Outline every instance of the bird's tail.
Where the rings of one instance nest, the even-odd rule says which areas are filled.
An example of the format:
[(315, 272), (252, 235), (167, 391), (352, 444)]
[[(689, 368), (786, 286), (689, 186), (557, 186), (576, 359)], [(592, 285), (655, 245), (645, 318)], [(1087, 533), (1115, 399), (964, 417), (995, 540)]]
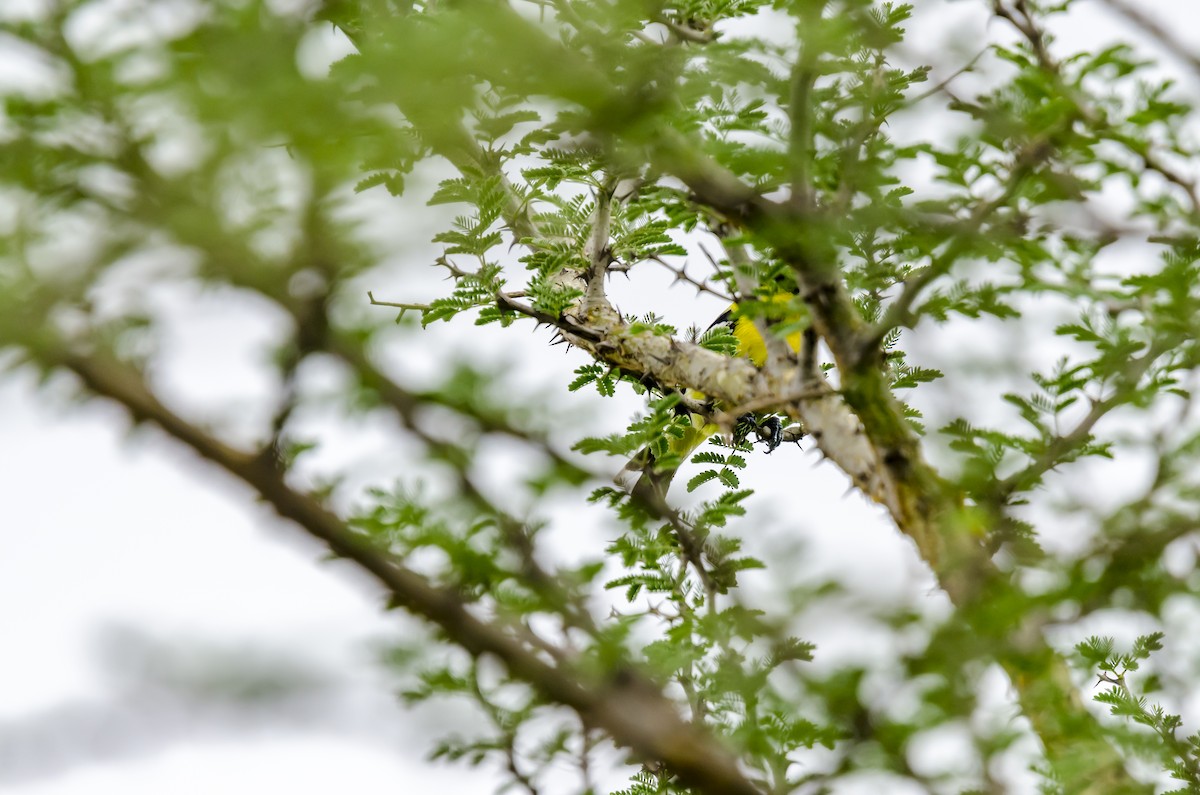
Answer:
[(663, 502), (677, 470), (676, 468), (661, 468), (656, 466), (656, 460), (651, 448), (647, 446), (631, 457), (616, 478), (618, 484), (636, 498), (653, 505)]
[(666, 501), (666, 496), (678, 468), (658, 468), (651, 447), (646, 447), (633, 456), (616, 478), (617, 483), (629, 493), (635, 500), (653, 513), (662, 513), (670, 510)]

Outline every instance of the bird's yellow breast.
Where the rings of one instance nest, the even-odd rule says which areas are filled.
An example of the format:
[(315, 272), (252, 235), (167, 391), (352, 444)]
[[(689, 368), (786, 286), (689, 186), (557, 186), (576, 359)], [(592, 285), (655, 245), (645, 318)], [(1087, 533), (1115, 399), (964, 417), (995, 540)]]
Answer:
[[(733, 304), (718, 322), (729, 322), (733, 317), (731, 330), (738, 341), (738, 353), (760, 367), (765, 364), (767, 357), (767, 345), (753, 319), (747, 316), (737, 315), (737, 304)], [(798, 330), (788, 334), (785, 339), (790, 348), (799, 353), (802, 343), (802, 333)], [(764, 300), (776, 304), (790, 303), (795, 297), (789, 293), (781, 293)], [(770, 320), (777, 320), (769, 315)], [(789, 318), (782, 319), (789, 322)]]

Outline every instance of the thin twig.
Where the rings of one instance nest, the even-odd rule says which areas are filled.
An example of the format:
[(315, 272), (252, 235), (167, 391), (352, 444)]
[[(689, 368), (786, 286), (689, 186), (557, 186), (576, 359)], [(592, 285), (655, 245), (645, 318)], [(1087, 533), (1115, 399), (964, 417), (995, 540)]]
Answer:
[(1131, 361), (1121, 373), (1121, 377), (1124, 382), (1107, 397), (1093, 402), (1090, 410), (1071, 431), (1055, 438), (1040, 456), (1023, 469), (996, 483), (993, 492), (1005, 500), (1015, 491), (1027, 488), (1043, 475), (1057, 466), (1063, 457), (1074, 451), (1090, 439), (1093, 427), (1112, 410), (1124, 404), (1130, 393), (1136, 389), (1139, 381), (1162, 352), (1158, 347), (1153, 347), (1142, 356)]
[(473, 660), (469, 679), (471, 691), (476, 700), (487, 714), (495, 729), (501, 732), (507, 768), (516, 782), (523, 786), (530, 795), (538, 795), (539, 791), (532, 777), (521, 770), (517, 758), (516, 739), (517, 727), (509, 725), (502, 709), (496, 705), (484, 691), (479, 680), (478, 662)]
[(992, 50), (992, 46), (988, 45), (979, 50), (967, 63), (923, 92), (917, 94), (904, 100), (901, 107), (910, 107), (917, 104), (934, 95), (945, 92), (953, 81), (972, 70), (982, 57)]
[(652, 483), (646, 483), (644, 488), (635, 487), (631, 492), (631, 498), (652, 515), (667, 522), (671, 529), (679, 545), (685, 569), (689, 564), (695, 572), (706, 592), (710, 604), (714, 601), (720, 589), (704, 561), (703, 541), (696, 535), (693, 527), (674, 509), (668, 504), (663, 493)]
[(431, 308), (429, 304), (394, 302), (377, 300), (373, 295), (372, 291), (368, 291), (367, 295), (371, 305), (393, 307), (408, 310), (425, 311)]
[(497, 301), (501, 308), (510, 310), (534, 319), (542, 323), (552, 326), (569, 335), (577, 338), (595, 343), (601, 342), (604, 336), (593, 329), (569, 321), (562, 317), (551, 315), (536, 309), (531, 306), (515, 300), (506, 294), (502, 293), (497, 295)]
[(730, 302), (735, 302), (735, 298), (716, 288), (707, 280), (698, 280), (688, 274), (686, 270), (686, 265), (677, 268), (657, 255), (652, 255), (649, 260), (659, 264), (676, 275), (674, 280), (684, 282), (694, 287), (700, 292), (707, 293)]

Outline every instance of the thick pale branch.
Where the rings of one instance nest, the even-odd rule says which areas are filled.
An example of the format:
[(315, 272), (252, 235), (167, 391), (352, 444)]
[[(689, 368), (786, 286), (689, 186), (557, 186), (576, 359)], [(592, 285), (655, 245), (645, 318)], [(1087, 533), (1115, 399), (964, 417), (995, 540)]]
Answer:
[(586, 279), (587, 285), (582, 304), (582, 310), (586, 316), (591, 307), (607, 306), (607, 298), (605, 292), (605, 283), (609, 265), (612, 260), (609, 243), (611, 233), (613, 192), (618, 182), (614, 179), (609, 179), (596, 190), (596, 204), (592, 221), (592, 228), (587, 251), (589, 263)]
[(613, 310), (593, 311), (586, 319), (567, 316), (555, 318), (501, 295), (500, 306), (555, 326), (569, 342), (587, 351), (597, 359), (647, 379), (666, 389), (696, 390), (729, 406), (752, 404), (799, 420), (824, 454), (836, 464), (868, 495), (894, 509), (894, 494), (881, 475), (885, 470), (863, 433), (862, 426), (830, 386), (821, 379), (806, 383), (799, 366), (759, 369), (745, 359), (728, 357), (673, 337), (656, 335), (647, 330), (634, 333)]

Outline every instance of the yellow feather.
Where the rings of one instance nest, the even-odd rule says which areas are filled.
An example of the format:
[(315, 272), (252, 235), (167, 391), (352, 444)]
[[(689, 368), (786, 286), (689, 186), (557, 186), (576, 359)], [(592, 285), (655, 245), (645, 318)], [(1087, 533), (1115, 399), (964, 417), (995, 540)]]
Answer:
[[(738, 343), (738, 355), (746, 358), (761, 368), (767, 360), (767, 346), (755, 323), (754, 319), (737, 313), (739, 306), (735, 303), (712, 324), (728, 324)], [(686, 460), (695, 449), (720, 430), (715, 424), (705, 422), (701, 417), (693, 415), (690, 419), (691, 425), (681, 436), (672, 440), (669, 446), (672, 454)], [(769, 325), (793, 324), (804, 319), (803, 310), (796, 311), (792, 303), (795, 296), (790, 293), (779, 293), (759, 301), (769, 304), (763, 313)], [(660, 496), (664, 496), (675, 470), (654, 471), (653, 457), (645, 450), (634, 459), (644, 471), (635, 488), (635, 493), (651, 487)], [(799, 352), (802, 345), (802, 331), (797, 330), (784, 337), (792, 351)], [(703, 395), (694, 392), (693, 397), (702, 401)]]
[[(739, 344), (738, 353), (753, 362), (756, 366), (761, 367), (765, 364), (767, 356), (767, 346), (753, 319), (739, 314), (731, 330)], [(793, 351), (799, 352), (802, 344), (802, 331), (795, 331), (787, 335), (786, 341)], [(779, 293), (764, 300), (771, 304), (786, 304), (791, 302), (795, 296), (789, 293)], [(774, 316), (769, 307), (766, 316), (770, 322), (782, 320), (789, 322), (801, 320), (802, 316), (798, 315), (794, 318), (779, 318)], [(735, 302), (723, 316), (734, 317), (738, 306)]]

